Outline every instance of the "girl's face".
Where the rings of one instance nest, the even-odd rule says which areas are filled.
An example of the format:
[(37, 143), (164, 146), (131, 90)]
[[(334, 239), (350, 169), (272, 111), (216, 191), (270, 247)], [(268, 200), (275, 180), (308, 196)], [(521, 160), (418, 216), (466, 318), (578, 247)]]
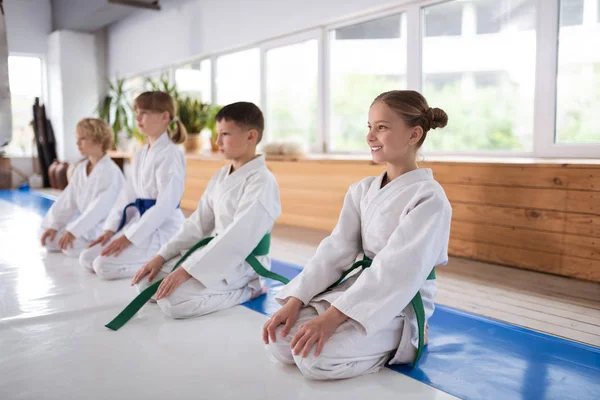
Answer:
[(216, 123), (216, 129), (218, 134), (216, 143), (218, 146), (221, 153), (229, 160), (233, 160), (241, 158), (247, 155), (254, 147), (253, 139), (258, 133), (254, 129), (249, 130), (242, 127), (235, 122), (234, 121), (222, 119)]
[(410, 127), (401, 119), (399, 115), (383, 102), (377, 102), (371, 106), (369, 111), (368, 124), (369, 131), (366, 137), (367, 142), (370, 147), (373, 161), (377, 163), (390, 163), (395, 164), (409, 161), (415, 157), (418, 142), (422, 135), (422, 128), (418, 126), (416, 127)]
[(145, 136), (150, 137), (155, 137), (159, 136), (166, 131), (170, 120), (169, 112), (159, 112), (135, 108), (135, 119), (140, 132)]
[(86, 132), (84, 132), (77, 128), (76, 134), (77, 140), (76, 138), (76, 143), (81, 154), (86, 157), (93, 156), (97, 156), (103, 154), (102, 144), (94, 141), (88, 136)]

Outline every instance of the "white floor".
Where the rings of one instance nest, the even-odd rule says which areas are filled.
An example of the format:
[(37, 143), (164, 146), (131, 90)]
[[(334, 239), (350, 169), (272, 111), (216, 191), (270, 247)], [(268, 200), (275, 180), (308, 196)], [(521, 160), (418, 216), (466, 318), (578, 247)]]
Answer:
[(268, 359), (259, 335), (266, 317), (242, 306), (223, 312), (192, 320), (180, 321), (168, 320), (155, 305), (146, 305), (136, 317), (116, 333), (104, 327), (135, 295), (127, 281), (105, 282), (79, 267), (77, 261), (56, 253), (47, 254), (37, 242), (37, 231), (41, 218), (0, 199), (0, 399), (164, 399), (361, 399), (365, 398), (390, 399), (448, 399), (453, 397), (389, 369), (373, 375), (339, 382), (314, 382), (307, 380), (293, 367), (279, 365)]

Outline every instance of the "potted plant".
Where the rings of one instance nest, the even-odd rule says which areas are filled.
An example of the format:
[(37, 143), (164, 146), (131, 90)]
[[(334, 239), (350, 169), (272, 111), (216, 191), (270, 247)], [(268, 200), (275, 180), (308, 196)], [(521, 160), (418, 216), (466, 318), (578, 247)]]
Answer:
[(129, 100), (125, 86), (125, 79), (121, 78), (117, 78), (114, 82), (108, 82), (109, 89), (108, 93), (100, 103), (97, 109), (98, 116), (106, 121), (112, 128), (114, 137), (113, 144), (113, 149), (117, 149), (121, 135), (125, 133), (128, 138), (131, 134), (131, 125), (130, 116), (131, 114)]
[(200, 134), (203, 129), (207, 127), (207, 123), (209, 119), (209, 113), (211, 105), (203, 103), (199, 99), (187, 97), (184, 98), (178, 97), (177, 102), (177, 109), (178, 117), (187, 130), (188, 137), (184, 145), (186, 152), (191, 153), (197, 152), (202, 148), (201, 136)]
[(216, 117), (217, 113), (221, 110), (222, 106), (214, 105), (210, 105), (208, 111), (208, 117), (206, 126), (211, 132), (211, 150), (214, 152), (218, 151), (218, 147), (216, 143), (217, 139), (216, 122)]
[(154, 91), (162, 91), (168, 94), (177, 102), (179, 95), (176, 83), (171, 83), (168, 74), (163, 74), (159, 79), (155, 80), (149, 77), (145, 78), (145, 85), (147, 89)]

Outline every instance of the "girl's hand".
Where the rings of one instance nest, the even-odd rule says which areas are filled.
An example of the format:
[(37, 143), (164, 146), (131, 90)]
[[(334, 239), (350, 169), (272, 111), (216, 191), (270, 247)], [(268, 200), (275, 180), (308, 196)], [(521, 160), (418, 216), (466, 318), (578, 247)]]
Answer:
[(50, 242), (54, 241), (55, 237), (57, 233), (57, 230), (53, 229), (47, 229), (43, 234), (41, 238), (41, 242), (42, 246), (45, 246), (46, 244), (46, 239), (50, 238)]
[(338, 326), (348, 319), (348, 317), (332, 305), (325, 313), (302, 325), (292, 340), (291, 347), (295, 356), (300, 354), (303, 358), (307, 357), (310, 351), (316, 343), (317, 346), (314, 356), (319, 356), (325, 343), (330, 337)]
[(73, 243), (75, 239), (75, 237), (73, 234), (69, 232), (65, 232), (64, 234), (59, 241), (59, 248), (62, 250), (66, 250), (69, 245), (72, 249), (73, 247)]
[(280, 325), (284, 324), (281, 334), (284, 339), (289, 333), (291, 329), (298, 319), (299, 312), (303, 305), (302, 301), (292, 296), (285, 305), (270, 318), (264, 325), (262, 334), (264, 343), (269, 345), (269, 340), (274, 343), (276, 340), (276, 328)]
[(120, 255), (122, 251), (131, 245), (131, 243), (128, 238), (124, 235), (123, 235), (113, 241), (101, 252), (101, 256), (109, 256), (113, 254), (116, 257)]
[(157, 291), (156, 298), (158, 300), (167, 297), (180, 285), (187, 280), (191, 278), (191, 275), (183, 268), (179, 267), (164, 278), (159, 287)]
[(150, 261), (143, 266), (136, 274), (131, 282), (131, 286), (132, 286), (138, 283), (148, 274), (148, 282), (151, 282), (152, 280), (158, 273), (165, 262), (164, 258), (158, 255)]
[(90, 248), (94, 246), (99, 243), (103, 246), (111, 239), (115, 232), (107, 230), (87, 247)]

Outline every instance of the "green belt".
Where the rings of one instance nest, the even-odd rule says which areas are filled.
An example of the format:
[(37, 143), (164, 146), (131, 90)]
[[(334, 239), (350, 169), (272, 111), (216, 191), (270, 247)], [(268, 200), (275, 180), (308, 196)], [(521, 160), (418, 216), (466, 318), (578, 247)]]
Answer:
[[(423, 301), (419, 291), (418, 291), (411, 301), (417, 319), (418, 331), (418, 347), (416, 356), (412, 366), (414, 368), (420, 359), (424, 346), (425, 318), (425, 313)], [(355, 262), (349, 270), (345, 272), (339, 280), (329, 287), (330, 289), (342, 283), (348, 274), (360, 267), (364, 269), (371, 266), (372, 261), (368, 256), (364, 255), (362, 260)], [(428, 280), (432, 280), (436, 279), (435, 268), (434, 268), (426, 279)]]
[[(116, 331), (131, 319), (156, 292), (162, 280), (162, 279), (149, 286), (138, 295), (121, 313), (105, 326), (110, 329)], [(276, 280), (285, 284), (289, 283), (289, 279), (272, 272), (267, 269), (258, 261), (257, 256), (263, 256), (269, 254), (270, 244), (270, 233), (268, 233), (245, 260), (259, 276)], [(202, 240), (195, 245), (181, 257), (172, 270), (177, 268), (194, 252), (200, 248), (208, 244), (214, 237), (209, 237)]]

